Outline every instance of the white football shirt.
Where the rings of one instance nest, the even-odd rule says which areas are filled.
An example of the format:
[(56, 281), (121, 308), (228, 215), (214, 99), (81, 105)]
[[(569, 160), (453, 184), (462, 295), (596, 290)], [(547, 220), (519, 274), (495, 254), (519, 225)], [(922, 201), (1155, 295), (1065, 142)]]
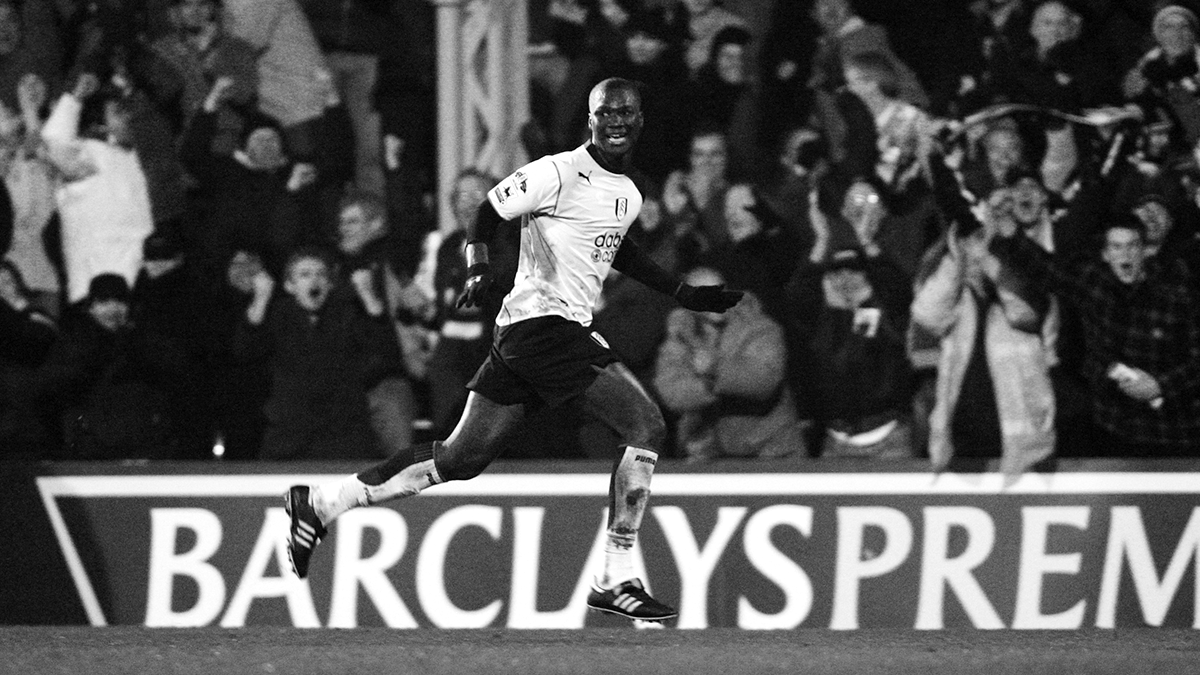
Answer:
[(592, 321), (592, 311), (617, 251), (628, 229), (640, 212), (643, 197), (629, 176), (606, 171), (590, 156), (586, 144), (573, 150), (540, 158), (520, 168), (488, 192), (488, 199), (501, 217), (507, 220), (522, 217), (520, 255), (513, 289), (504, 299), (496, 323), (501, 326), (541, 316), (559, 316), (589, 326)]

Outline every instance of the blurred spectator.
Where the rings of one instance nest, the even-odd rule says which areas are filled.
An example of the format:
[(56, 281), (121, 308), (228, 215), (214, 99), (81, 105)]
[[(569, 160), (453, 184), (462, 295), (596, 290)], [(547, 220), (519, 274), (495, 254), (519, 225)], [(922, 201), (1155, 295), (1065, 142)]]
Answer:
[(1166, 3), (1153, 15), (1152, 32), (1155, 44), (1124, 77), (1122, 90), (1125, 97), (1140, 104), (1149, 118), (1159, 111), (1169, 115), (1173, 122), (1181, 128), (1186, 146), (1191, 149), (1200, 141), (1200, 104), (1197, 100), (1197, 92), (1200, 87), (1200, 47), (1197, 42), (1200, 23), (1192, 10), (1182, 4)]
[(1029, 163), (1026, 155), (1025, 142), (1015, 122), (1010, 118), (1005, 117), (995, 121), (985, 127), (985, 131), (978, 142), (980, 153), (973, 159), (968, 159), (963, 169), (963, 186), (978, 200), (986, 199), (995, 189), (1006, 186), (1011, 171), (1019, 167), (1028, 167)]
[(906, 194), (915, 181), (922, 179), (922, 162), (929, 137), (933, 132), (931, 120), (921, 109), (899, 98), (899, 83), (898, 74), (890, 60), (875, 52), (865, 52), (844, 58), (844, 79), (847, 89), (861, 100), (871, 113), (877, 151), (874, 172), (890, 194), (898, 197)]
[(258, 55), (258, 110), (280, 123), (296, 155), (307, 158), (315, 152), (311, 126), (324, 115), (334, 90), (333, 80), (313, 31), (297, 0), (223, 0), (222, 5), (223, 16), (222, 23), (230, 33), (252, 45)]
[(670, 171), (685, 165), (690, 131), (689, 121), (694, 113), (679, 102), (686, 100), (689, 83), (682, 57), (682, 44), (659, 10), (633, 13), (625, 27), (625, 56), (611, 65), (611, 75), (641, 82), (645, 126), (639, 138), (636, 165), (660, 188)]
[(1029, 38), (1010, 60), (996, 63), (992, 78), (995, 88), (992, 100), (1032, 104), (1067, 112), (1078, 112), (1083, 109), (1117, 102), (1121, 100), (1116, 77), (1102, 50), (1086, 36), (1083, 16), (1078, 4), (1070, 0), (1038, 0), (1033, 7), (1029, 29)]
[(390, 0), (301, 0), (302, 6), (323, 51), (335, 85), (348, 110), (355, 138), (355, 178), (358, 189), (379, 194), (385, 193), (382, 128), (380, 114), (375, 105), (375, 94), (378, 83), (381, 56), (399, 32), (399, 23), (395, 8)]
[[(206, 358), (213, 340), (211, 314), (213, 301), (207, 296), (207, 288), (175, 234), (156, 231), (146, 238), (143, 247), (143, 267), (133, 287), (130, 310), (133, 323), (144, 330), (171, 340), (182, 350), (181, 373), (168, 385), (172, 399), (179, 402), (175, 418), (179, 442), (179, 457), (190, 459), (205, 458), (211, 446), (212, 432), (203, 399)], [(197, 314), (207, 317), (205, 321), (197, 322)]]
[[(11, 239), (6, 256), (20, 271), (28, 287), (35, 306), (54, 317), (59, 317), (61, 291), (60, 272), (46, 244), (47, 230), (56, 219), (55, 179), (53, 167), (45, 160), (41, 151), (41, 111), (46, 99), (46, 86), (39, 76), (31, 73), (23, 77), (17, 87), (20, 118), (10, 117), (6, 111), (1, 112), (3, 131), (0, 135), (0, 169), (6, 190), (0, 197), (0, 219), (11, 213), (12, 225)], [(3, 201), (11, 201), (11, 211), (6, 210)]]
[(7, 260), (0, 262), (0, 437), (3, 441), (5, 458), (24, 457), (46, 458), (54, 455), (53, 435), (48, 430), (53, 428), (31, 394), (33, 387), (32, 377), (58, 338), (58, 327), (53, 318), (38, 309), (16, 266)]
[(1194, 286), (1185, 267), (1177, 260), (1146, 257), (1145, 227), (1133, 216), (1122, 216), (1105, 223), (1103, 248), (1099, 257), (1092, 253), (1047, 253), (1026, 237), (1017, 237), (1015, 223), (1004, 221), (992, 249), (1004, 263), (1025, 271), (1040, 285), (1073, 306), (1081, 319), (1085, 342), (1084, 371), (1092, 390), (1093, 418), (1102, 435), (1091, 445), (1096, 451), (1117, 456), (1152, 456), (1192, 454), (1200, 447), (1200, 316)]
[(921, 108), (928, 108), (929, 99), (913, 71), (896, 56), (890, 45), (886, 31), (883, 27), (868, 23), (855, 13), (849, 0), (815, 0), (813, 7), (813, 17), (822, 30), (808, 82), (809, 87), (831, 94), (844, 84), (844, 66), (852, 56), (866, 52), (876, 52), (891, 63), (896, 74), (897, 97)]
[(691, 93), (685, 105), (690, 110), (694, 120), (692, 128), (712, 127), (720, 130), (726, 138), (731, 174), (739, 176), (751, 176), (762, 168), (760, 164), (763, 154), (759, 133), (762, 115), (760, 94), (749, 63), (751, 39), (750, 31), (737, 26), (730, 26), (720, 30), (710, 39), (711, 51), (710, 59), (694, 73)]
[(61, 421), (66, 457), (73, 459), (109, 459), (130, 458), (175, 459), (178, 439), (174, 419), (180, 403), (171, 396), (176, 382), (187, 376), (187, 356), (178, 342), (133, 323), (130, 312), (130, 289), (123, 276), (104, 272), (91, 279), (79, 319), (66, 324), (64, 333), (36, 374), (34, 390), (38, 400), (49, 407)]
[[(284, 267), (283, 294), (274, 294), (275, 281), (265, 272), (259, 272), (254, 279), (254, 297), (241, 320), (234, 349), (244, 359), (269, 358), (272, 376), (271, 394), (266, 404), (267, 424), (259, 458), (275, 460), (296, 459), (337, 459), (379, 457), (381, 453), (371, 430), (366, 391), (375, 374), (368, 372), (369, 360), (389, 338), (385, 321), (368, 317), (362, 306), (372, 306), (342, 289), (335, 293), (330, 256), (318, 249), (300, 248), (290, 256)], [(355, 284), (355, 291), (362, 294), (362, 286)]]
[(197, 225), (198, 231), (189, 234), (206, 265), (226, 260), (234, 250), (245, 249), (262, 252), (269, 269), (281, 270), (283, 259), (294, 246), (318, 242), (322, 238), (319, 229), (320, 215), (316, 168), (312, 163), (294, 161), (289, 155), (278, 126), (262, 118), (249, 125), (241, 148), (230, 154), (217, 154), (212, 150), (217, 121), (216, 114), (234, 83), (231, 78), (221, 77), (215, 83), (184, 137), (181, 155), (191, 175), (197, 180), (204, 216)]
[(728, 242), (723, 220), (724, 195), (730, 184), (727, 138), (718, 129), (707, 127), (695, 130), (692, 134), (687, 168), (673, 171), (667, 178), (662, 191), (662, 201), (666, 224), (674, 233), (679, 247), (677, 263), (684, 270), (696, 266), (701, 258)]
[(909, 410), (911, 379), (905, 351), (905, 334), (909, 320), (910, 286), (904, 275), (884, 259), (868, 257), (858, 248), (845, 248), (833, 251), (820, 265), (808, 266), (789, 286), (788, 326), (797, 337), (796, 347), (805, 351), (804, 359), (812, 369), (805, 388), (811, 397), (817, 420), (825, 434), (821, 457), (860, 457), (891, 459), (917, 456), (912, 440)]
[(270, 368), (265, 360), (245, 360), (237, 357), (235, 338), (247, 309), (254, 296), (255, 279), (267, 271), (259, 255), (239, 249), (226, 260), (212, 298), (210, 339), (204, 367), (203, 392), (205, 415), (209, 418), (214, 442), (220, 441), (225, 451), (224, 458), (234, 460), (258, 460), (266, 423), (264, 406), (270, 391)]
[(146, 175), (133, 146), (132, 110), (126, 98), (109, 96), (102, 101), (104, 125), (102, 138), (79, 137), (80, 119), (85, 103), (100, 90), (100, 82), (92, 73), (83, 73), (76, 81), (71, 91), (62, 95), (42, 129), (50, 160), (61, 176), (57, 198), (62, 227), (62, 246), (67, 284), (67, 300), (72, 303), (85, 298), (90, 280), (101, 273), (118, 273), (131, 285), (142, 264), (142, 242), (154, 227)]
[(453, 220), (445, 235), (433, 249), (432, 274), (438, 336), (428, 362), (428, 407), (435, 438), (447, 437), (463, 411), (468, 393), (466, 386), (486, 357), (492, 345), (493, 320), (499, 309), (498, 302), (511, 287), (517, 253), (510, 240), (507, 252), (502, 242), (513, 237), (497, 236), (490, 252), (493, 266), (498, 272), (498, 286), (489, 295), (487, 307), (458, 307), (457, 299), (467, 278), (464, 251), (468, 224), (473, 223), (479, 206), (498, 179), (474, 169), (466, 169), (458, 175), (450, 196)]
[(912, 307), (912, 321), (941, 339), (941, 353), (937, 368), (936, 398), (929, 424), (929, 455), (936, 470), (945, 470), (956, 457), (999, 457), (1001, 471), (1010, 477), (1022, 473), (1053, 454), (1055, 447), (1055, 400), (1050, 375), (1052, 353), (1046, 346), (1052, 339), (1043, 334), (1055, 328), (1047, 320), (1049, 297), (987, 251), (988, 241), (994, 234), (993, 218), (988, 217), (983, 223), (955, 220), (938, 252), (929, 256), (930, 267), (918, 277)]
[(713, 45), (715, 38), (722, 30), (732, 27), (748, 30), (750, 26), (746, 18), (722, 6), (721, 0), (678, 0), (685, 12), (687, 32), (690, 37), (686, 45), (685, 60), (690, 76), (695, 80), (705, 65), (712, 63), (714, 52)]
[(771, 3), (771, 12), (759, 54), (759, 78), (762, 89), (763, 126), (760, 142), (764, 147), (777, 147), (793, 127), (807, 120), (811, 104), (811, 93), (806, 85), (820, 30), (812, 16), (812, 0), (777, 0)]
[(726, 232), (726, 243), (716, 248), (703, 258), (705, 266), (715, 268), (732, 287), (753, 292), (767, 315), (779, 322), (785, 314), (783, 287), (792, 276), (804, 250), (809, 248), (807, 241), (802, 241), (798, 228), (783, 221), (760, 196), (757, 187), (750, 183), (734, 183), (726, 192), (723, 199), (723, 222)]
[(372, 377), (367, 393), (372, 426), (381, 448), (390, 454), (411, 445), (413, 424), (419, 412), (413, 385), (425, 380), (429, 353), (430, 331), (423, 325), (433, 319), (434, 306), (432, 295), (413, 282), (412, 262), (406, 264), (400, 241), (391, 233), (383, 200), (377, 194), (355, 190), (348, 193), (341, 199), (338, 230), (338, 248), (342, 255), (342, 284), (349, 283), (358, 291), (369, 315), (394, 328), (394, 333), (377, 345), (373, 354)]
[(997, 71), (1012, 60), (1028, 39), (1030, 19), (1030, 8), (1026, 0), (975, 0), (968, 5), (972, 21), (972, 41), (976, 47), (973, 53), (962, 55), (967, 71), (960, 80), (955, 104), (958, 114), (969, 114), (992, 103), (991, 97), (995, 91), (994, 76)]
[(36, 75), (52, 94), (57, 94), (62, 81), (63, 50), (52, 0), (4, 0), (0, 5), (0, 103), (11, 109), (21, 109), (17, 86), (28, 75)]
[(169, 18), (172, 29), (154, 41), (149, 47), (155, 58), (150, 69), (150, 88), (159, 106), (176, 113), (176, 129), (185, 129), (200, 109), (218, 78), (227, 77), (233, 82), (225, 95), (231, 106), (218, 109), (212, 152), (219, 154), (231, 154), (238, 146), (245, 114), (253, 110), (258, 90), (257, 54), (253, 46), (225, 30), (221, 22), (220, 3), (216, 0), (170, 0)]
[[(754, 294), (748, 292), (739, 304), (724, 314), (699, 313), (676, 307), (667, 317), (667, 334), (657, 357), (654, 385), (668, 410), (678, 416), (676, 442), (685, 457), (693, 462), (729, 457), (771, 458), (807, 454), (803, 430), (784, 371), (779, 365), (787, 359), (782, 327), (764, 314)], [(717, 271), (700, 267), (686, 274), (686, 284), (719, 284), (724, 282)]]

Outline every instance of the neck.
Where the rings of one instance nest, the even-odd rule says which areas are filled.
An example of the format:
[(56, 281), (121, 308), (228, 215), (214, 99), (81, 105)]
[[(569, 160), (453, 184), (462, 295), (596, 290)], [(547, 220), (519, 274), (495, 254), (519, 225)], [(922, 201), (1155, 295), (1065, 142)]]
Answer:
[(626, 154), (614, 157), (601, 151), (594, 143), (588, 143), (587, 150), (592, 157), (602, 168), (613, 173), (622, 174), (627, 170), (629, 163), (628, 154)]

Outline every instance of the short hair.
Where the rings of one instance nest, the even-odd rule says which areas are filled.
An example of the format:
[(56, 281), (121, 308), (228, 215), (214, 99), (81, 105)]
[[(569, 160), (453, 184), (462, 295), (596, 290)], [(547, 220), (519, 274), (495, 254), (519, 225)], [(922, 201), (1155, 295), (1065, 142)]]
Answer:
[(316, 259), (323, 263), (331, 272), (335, 266), (335, 261), (334, 257), (329, 250), (324, 247), (315, 245), (302, 245), (295, 248), (287, 255), (283, 268), (283, 278), (287, 279), (290, 275), (295, 265), (301, 261), (311, 259)]
[(643, 101), (644, 97), (643, 95), (644, 85), (639, 81), (618, 77), (610, 77), (596, 84), (589, 93), (588, 100), (588, 105), (589, 113), (592, 112), (592, 99), (598, 92), (605, 91), (612, 89), (622, 89), (632, 92), (638, 99), (639, 103)]
[(1142, 220), (1132, 213), (1122, 213), (1111, 216), (1104, 224), (1101, 233), (1101, 245), (1107, 244), (1107, 236), (1108, 232), (1114, 229), (1122, 229), (1134, 231), (1139, 237), (1143, 243), (1147, 241), (1147, 229)]
[(354, 188), (350, 188), (345, 191), (338, 203), (338, 214), (351, 207), (358, 206), (367, 220), (383, 219), (386, 225), (387, 210), (386, 203), (381, 195), (371, 191)]
[(881, 53), (871, 51), (850, 56), (846, 61), (846, 66), (862, 71), (868, 79), (876, 83), (883, 94), (889, 97), (897, 97), (900, 91), (898, 71), (893, 63)]

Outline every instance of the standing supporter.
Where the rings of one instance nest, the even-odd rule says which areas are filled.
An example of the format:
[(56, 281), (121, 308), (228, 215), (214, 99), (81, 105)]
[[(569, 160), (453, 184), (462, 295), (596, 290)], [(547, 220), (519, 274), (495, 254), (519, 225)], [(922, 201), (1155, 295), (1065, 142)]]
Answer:
[(216, 81), (184, 137), (181, 153), (188, 170), (197, 181), (204, 216), (196, 225), (198, 231), (189, 234), (205, 265), (224, 260), (236, 249), (262, 251), (269, 269), (280, 270), (285, 255), (296, 245), (320, 241), (316, 168), (311, 163), (294, 161), (289, 157), (278, 127), (263, 119), (249, 125), (242, 147), (229, 154), (218, 154), (212, 150), (217, 121), (216, 114), (233, 84), (231, 79), (222, 77)]
[(923, 174), (920, 159), (925, 156), (925, 147), (932, 132), (932, 123), (928, 115), (914, 105), (899, 98), (898, 74), (891, 62), (877, 52), (867, 52), (844, 58), (844, 79), (847, 89), (866, 105), (872, 117), (876, 148), (876, 159), (873, 173), (887, 189), (889, 194), (897, 199), (906, 196), (915, 184), (928, 179)]
[(868, 23), (855, 13), (849, 0), (815, 0), (813, 7), (813, 16), (822, 31), (808, 80), (808, 87), (831, 94), (844, 84), (844, 71), (846, 63), (852, 56), (866, 52), (877, 52), (890, 63), (896, 73), (897, 97), (923, 109), (928, 108), (929, 99), (913, 71), (896, 55), (891, 47), (886, 30), (881, 26)]
[[(209, 321), (212, 304), (208, 296), (208, 289), (190, 255), (185, 253), (176, 235), (165, 232), (155, 232), (146, 238), (143, 247), (143, 265), (132, 290), (130, 310), (133, 323), (141, 329), (170, 340), (183, 350), (179, 377), (167, 384), (172, 400), (179, 402), (175, 417), (179, 442), (178, 454), (180, 458), (195, 459), (203, 458), (208, 451), (212, 440), (204, 398), (206, 370), (204, 366), (212, 338), (213, 322)], [(207, 318), (198, 323), (197, 315)]]
[(641, 142), (636, 166), (660, 187), (670, 171), (686, 164), (689, 139), (689, 121), (694, 113), (678, 103), (686, 99), (690, 86), (682, 56), (682, 44), (660, 10), (643, 10), (632, 15), (626, 25), (625, 50), (623, 56), (612, 65), (611, 70), (615, 75), (641, 83), (648, 128)]
[(1092, 252), (1050, 254), (1026, 237), (1018, 236), (1016, 224), (1005, 220), (991, 248), (1004, 263), (1028, 273), (1042, 288), (1052, 291), (1075, 308), (1081, 319), (1084, 338), (1083, 370), (1091, 387), (1094, 421), (1101, 433), (1093, 446), (1097, 452), (1114, 456), (1192, 455), (1200, 445), (1200, 310), (1191, 276), (1179, 260), (1146, 257), (1145, 227), (1134, 216), (1122, 216), (1105, 223), (1103, 248), (1099, 256)]
[(666, 224), (676, 235), (679, 248), (677, 262), (679, 269), (686, 270), (697, 265), (703, 257), (726, 243), (727, 237), (723, 221), (724, 195), (731, 182), (728, 159), (728, 141), (720, 130), (706, 126), (692, 132), (687, 168), (671, 171), (664, 184), (661, 198)]
[(940, 357), (937, 365), (936, 398), (929, 422), (929, 455), (936, 470), (946, 469), (954, 458), (1000, 458), (1001, 472), (1015, 476), (1054, 454), (1055, 447), (1055, 400), (1050, 374), (1053, 323), (1048, 323), (1049, 296), (987, 252), (987, 245), (994, 233), (994, 217), (981, 223), (957, 219), (946, 234), (945, 245), (929, 256), (930, 267), (917, 278), (912, 309), (912, 321), (940, 339)]
[[(787, 360), (783, 328), (766, 314), (754, 294), (747, 294), (738, 305), (725, 314), (697, 313), (678, 307), (667, 316), (667, 333), (656, 359), (654, 385), (666, 409), (677, 416), (675, 443), (689, 461), (707, 461), (727, 457), (774, 458), (807, 454), (802, 425), (796, 413), (796, 404), (781, 363)], [(723, 284), (725, 279), (715, 269), (700, 267), (686, 273), (685, 283), (703, 286)]]
[(1072, 2), (1061, 0), (1039, 0), (1034, 4), (1029, 29), (1029, 38), (1013, 59), (996, 65), (992, 80), (995, 87), (993, 100), (1032, 104), (1067, 112), (1078, 112), (1082, 109), (1119, 102), (1120, 96), (1110, 61), (1085, 33), (1084, 18)]
[(57, 223), (54, 169), (41, 151), (41, 110), (47, 98), (47, 89), (43, 79), (31, 73), (23, 77), (17, 87), (20, 119), (5, 119), (6, 130), (0, 143), (5, 160), (0, 166), (7, 194), (11, 199), (12, 237), (5, 257), (18, 268), (28, 287), (35, 305), (53, 317), (60, 316), (61, 292), (60, 251), (50, 251), (46, 241), (49, 227)]
[(252, 45), (224, 29), (218, 0), (170, 0), (170, 30), (148, 45), (154, 58), (149, 65), (149, 87), (157, 103), (163, 108), (176, 114), (176, 128), (184, 130), (199, 111), (217, 79), (224, 77), (233, 81), (226, 95), (229, 105), (218, 110), (213, 152), (226, 155), (234, 151), (242, 134), (245, 114), (253, 110), (258, 90), (257, 53)]
[(711, 38), (711, 56), (693, 77), (691, 92), (686, 104), (694, 120), (692, 128), (711, 127), (720, 130), (726, 139), (729, 155), (730, 171), (735, 175), (743, 176), (752, 175), (759, 169), (763, 154), (759, 137), (762, 114), (760, 93), (749, 60), (752, 35), (742, 27), (731, 26), (721, 30)]
[(187, 356), (178, 342), (133, 323), (130, 311), (130, 288), (121, 275), (103, 272), (90, 280), (81, 318), (66, 325), (62, 337), (36, 372), (33, 393), (58, 419), (64, 438), (64, 456), (73, 459), (176, 458), (178, 440), (174, 417), (181, 403), (172, 396), (174, 384), (187, 376)]
[(204, 415), (211, 420), (211, 430), (214, 446), (218, 441), (224, 450), (224, 458), (234, 460), (255, 460), (259, 458), (266, 422), (264, 409), (271, 385), (270, 364), (264, 360), (246, 360), (238, 358), (236, 336), (247, 309), (253, 300), (255, 291), (255, 279), (267, 272), (260, 255), (239, 249), (224, 261), (216, 284), (211, 308), (212, 324), (204, 366)]
[[(467, 267), (463, 253), (469, 229), (478, 206), (496, 181), (490, 176), (475, 169), (467, 169), (460, 173), (451, 192), (451, 209), (454, 219), (450, 230), (435, 248), (432, 269), (433, 294), (437, 310), (438, 337), (428, 364), (429, 411), (436, 437), (448, 436), (463, 411), (467, 397), (466, 385), (488, 355), (494, 319), (500, 308), (495, 300), (482, 307), (459, 307), (457, 301), (458, 293), (467, 279)], [(497, 271), (496, 299), (511, 288), (512, 276), (515, 272), (516, 252), (511, 237), (501, 237), (508, 245), (508, 250), (502, 245), (494, 247), (494, 260)]]
[(810, 1), (795, 1), (779, 0), (771, 3), (771, 12), (759, 54), (759, 78), (762, 88), (763, 127), (760, 142), (766, 147), (777, 147), (793, 127), (806, 121), (810, 112), (812, 93), (806, 85), (812, 64), (820, 29), (812, 15)]
[(94, 74), (84, 73), (78, 77), (71, 91), (62, 95), (42, 129), (50, 160), (60, 174), (57, 198), (62, 227), (62, 244), (67, 284), (67, 300), (72, 303), (84, 299), (91, 279), (102, 273), (118, 273), (131, 285), (142, 264), (142, 242), (154, 229), (147, 178), (133, 144), (132, 114), (127, 98), (108, 96), (102, 100), (104, 125), (102, 138), (79, 137), (79, 129), (84, 106), (100, 89), (100, 83)]
[(18, 84), (29, 75), (36, 75), (52, 94), (58, 94), (63, 78), (63, 46), (50, 0), (4, 0), (0, 5), (0, 102), (10, 109), (19, 109)]
[(1194, 147), (1200, 140), (1200, 101), (1196, 98), (1200, 83), (1200, 45), (1198, 41), (1200, 22), (1193, 11), (1181, 4), (1169, 3), (1161, 4), (1152, 21), (1152, 33), (1155, 45), (1126, 74), (1122, 83), (1124, 97), (1139, 104), (1149, 117), (1160, 111), (1168, 116), (1182, 132), (1182, 140), (1188, 149)]
[(893, 459), (917, 456), (918, 450), (913, 443), (910, 418), (911, 376), (905, 350), (911, 296), (909, 279), (885, 258), (871, 258), (858, 248), (842, 248), (833, 251), (817, 265), (806, 266), (788, 286), (789, 310), (786, 320), (794, 345), (810, 368), (808, 382), (803, 385), (824, 436), (820, 457), (851, 457)]
[(16, 266), (9, 261), (1, 261), (0, 266), (0, 437), (4, 442), (4, 458), (28, 457), (45, 458), (53, 456), (57, 451), (50, 425), (37, 401), (32, 395), (34, 373), (45, 360), (59, 337), (58, 324), (52, 317), (38, 309)]
[(382, 316), (381, 322), (392, 328), (388, 339), (379, 345), (373, 379), (367, 391), (372, 427), (384, 453), (390, 454), (411, 444), (413, 423), (419, 413), (414, 385), (425, 380), (427, 367), (429, 331), (424, 324), (431, 320), (435, 310), (432, 295), (413, 281), (413, 270), (415, 266), (390, 227), (383, 198), (373, 193), (351, 190), (340, 201), (337, 246), (341, 254), (342, 284), (365, 285), (360, 291), (364, 297), (377, 298), (381, 306), (369, 314)]
[(399, 20), (392, 2), (385, 0), (299, 0), (322, 50), (336, 86), (348, 111), (354, 134), (356, 187), (365, 191), (383, 195), (385, 190), (382, 129), (380, 114), (375, 105), (375, 93), (378, 85), (381, 56), (399, 31)]
[(691, 78), (696, 79), (703, 67), (711, 63), (714, 53), (713, 46), (716, 36), (727, 28), (733, 27), (745, 30), (749, 30), (749, 23), (746, 18), (722, 6), (721, 0), (678, 0), (686, 18), (687, 33), (690, 37), (686, 44), (685, 61)]
[(333, 89), (333, 80), (313, 31), (297, 0), (222, 0), (222, 23), (231, 34), (249, 43), (257, 52), (258, 90), (257, 103), (259, 111), (277, 121), (288, 137), (288, 142), (303, 156), (308, 156), (316, 149), (313, 145), (312, 126), (325, 114)]
[(301, 247), (290, 255), (283, 269), (283, 294), (276, 294), (274, 279), (262, 271), (254, 279), (254, 296), (240, 323), (234, 349), (244, 360), (269, 359), (272, 377), (271, 392), (265, 407), (267, 422), (259, 458), (273, 460), (370, 458), (380, 454), (371, 429), (366, 391), (376, 373), (369, 372), (373, 356), (380, 354), (380, 345), (390, 338), (381, 300), (370, 294), (368, 284), (355, 281), (353, 294), (344, 287), (335, 290), (331, 258), (323, 250)]

